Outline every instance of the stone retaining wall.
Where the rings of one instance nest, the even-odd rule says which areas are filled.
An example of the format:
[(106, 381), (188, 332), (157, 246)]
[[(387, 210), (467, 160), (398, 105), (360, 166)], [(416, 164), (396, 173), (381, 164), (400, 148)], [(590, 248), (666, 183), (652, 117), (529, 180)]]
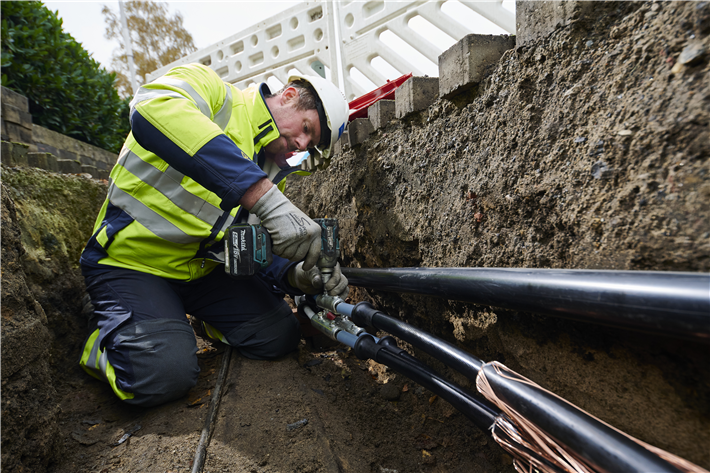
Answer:
[(2, 163), (8, 166), (34, 167), (54, 172), (73, 174), (86, 173), (97, 179), (107, 179), (110, 172), (117, 159), (116, 154), (61, 134), (32, 123), (32, 119), (27, 98), (2, 86)]

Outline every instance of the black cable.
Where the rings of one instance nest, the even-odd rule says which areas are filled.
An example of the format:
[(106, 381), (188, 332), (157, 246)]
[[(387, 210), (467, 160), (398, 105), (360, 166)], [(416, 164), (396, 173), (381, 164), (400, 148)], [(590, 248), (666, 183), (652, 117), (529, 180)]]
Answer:
[(209, 410), (201, 435), (193, 462), (192, 473), (202, 473), (206, 456), (206, 451), (209, 444), (211, 433), (211, 429), (219, 407), (222, 391), (222, 386), (226, 377), (231, 356), (232, 347), (226, 344), (221, 362), (220, 370), (210, 402)]
[(465, 352), (452, 344), (377, 310), (369, 302), (360, 302), (353, 307), (351, 317), (354, 323), (361, 326), (370, 326), (386, 332), (407, 342), (455, 370), (474, 380), (483, 364), (481, 360)]

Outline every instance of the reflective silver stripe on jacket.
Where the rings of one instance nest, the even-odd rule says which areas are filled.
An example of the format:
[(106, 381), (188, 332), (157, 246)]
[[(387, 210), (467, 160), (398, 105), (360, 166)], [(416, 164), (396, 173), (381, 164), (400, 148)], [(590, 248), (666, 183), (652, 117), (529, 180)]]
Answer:
[[(133, 152), (124, 147), (117, 162), (143, 182), (154, 188), (182, 210), (211, 225), (218, 221), (225, 211), (185, 190), (180, 184), (184, 175), (170, 166), (163, 172), (143, 160)], [(197, 237), (191, 237), (165, 218), (116, 186), (115, 182), (111, 182), (108, 194), (111, 203), (124, 210), (136, 220), (158, 236), (172, 242), (179, 243), (191, 243), (202, 239)], [(228, 219), (219, 231), (225, 231), (232, 219)]]
[[(184, 81), (167, 77), (162, 77), (158, 83), (168, 85), (183, 90), (191, 97), (198, 107), (201, 113), (211, 120), (224, 131), (231, 117), (232, 107), (232, 95), (230, 87), (226, 84), (223, 84), (225, 89), (225, 98), (222, 106), (212, 119), (211, 110), (208, 104), (196, 90), (188, 83)], [(174, 91), (163, 89), (149, 89), (141, 87), (134, 97), (130, 104), (131, 113), (137, 104), (147, 100), (159, 97), (169, 97), (183, 99), (187, 100), (184, 96)]]
[(225, 130), (231, 117), (232, 109), (232, 94), (231, 89), (228, 84), (224, 84), (225, 90), (226, 90), (225, 97), (223, 105), (219, 111), (215, 115), (213, 122), (219, 126), (223, 131)]
[(214, 224), (224, 211), (205, 200), (194, 195), (186, 190), (180, 185), (185, 175), (170, 166), (163, 172), (152, 165), (144, 161), (136, 154), (129, 149), (119, 157), (117, 162), (139, 179), (157, 190), (182, 210), (210, 224)]
[(169, 77), (162, 77), (157, 82), (157, 83), (171, 86), (185, 91), (193, 100), (196, 103), (202, 114), (211, 119), (212, 117), (211, 110), (208, 104), (196, 90), (187, 82), (177, 79)]
[(191, 236), (183, 231), (171, 222), (148, 207), (139, 200), (122, 190), (111, 180), (108, 193), (108, 199), (114, 205), (123, 210), (157, 236), (168, 241), (179, 244), (188, 244), (198, 242), (203, 238)]
[(164, 90), (148, 89), (141, 87), (138, 91), (133, 98), (130, 103), (131, 113), (135, 108), (135, 106), (139, 103), (159, 97), (168, 97), (182, 99), (186, 100), (186, 98), (182, 95), (177, 92), (169, 90)]
[(101, 338), (100, 336), (95, 339), (90, 354), (86, 362), (86, 367), (93, 369), (97, 369), (98, 366), (97, 359), (99, 353), (99, 349)]

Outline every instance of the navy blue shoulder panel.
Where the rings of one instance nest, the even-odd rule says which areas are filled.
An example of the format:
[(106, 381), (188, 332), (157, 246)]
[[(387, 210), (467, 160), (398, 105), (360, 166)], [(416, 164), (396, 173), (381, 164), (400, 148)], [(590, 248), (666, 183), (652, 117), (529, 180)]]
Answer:
[(135, 109), (131, 116), (131, 121), (133, 136), (142, 147), (158, 156), (180, 172), (188, 176), (210, 191), (214, 193), (222, 199), (220, 206), (223, 210), (229, 210), (237, 206), (239, 202), (250, 186), (267, 176), (252, 160), (247, 158), (239, 147), (224, 134), (217, 136), (202, 147), (192, 158), (143, 117)]

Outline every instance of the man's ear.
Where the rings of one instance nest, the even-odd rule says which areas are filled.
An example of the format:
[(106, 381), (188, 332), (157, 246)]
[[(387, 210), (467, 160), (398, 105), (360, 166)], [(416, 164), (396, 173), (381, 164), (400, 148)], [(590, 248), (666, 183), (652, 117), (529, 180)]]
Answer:
[(293, 87), (288, 87), (282, 92), (281, 97), (282, 105), (289, 105), (297, 103), (299, 97), (299, 93), (297, 89)]

